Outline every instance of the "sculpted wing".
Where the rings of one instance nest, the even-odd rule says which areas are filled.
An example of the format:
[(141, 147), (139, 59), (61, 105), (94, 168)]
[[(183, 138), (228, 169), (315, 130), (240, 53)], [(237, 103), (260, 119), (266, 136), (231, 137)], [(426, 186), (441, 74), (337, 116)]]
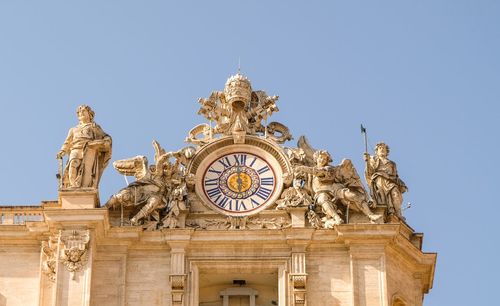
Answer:
[(297, 147), (303, 150), (305, 154), (305, 161), (306, 165), (311, 166), (315, 165), (313, 156), (316, 151), (309, 143), (307, 139), (303, 134), (302, 136), (300, 136), (297, 143)]
[(127, 176), (135, 176), (136, 179), (142, 179), (147, 175), (148, 171), (148, 161), (146, 157), (140, 155), (135, 157), (126, 159), (118, 160), (113, 163), (113, 167), (120, 173)]
[(349, 159), (343, 159), (341, 163), (338, 167), (338, 172), (340, 176), (341, 183), (345, 184), (346, 186), (361, 189), (365, 190), (364, 189), (360, 177), (351, 160)]
[(158, 141), (154, 140), (153, 139), (153, 144), (152, 142), (155, 151), (155, 155), (154, 160), (155, 158), (155, 164), (157, 164), (159, 160), (160, 156), (164, 155), (166, 152), (161, 146)]

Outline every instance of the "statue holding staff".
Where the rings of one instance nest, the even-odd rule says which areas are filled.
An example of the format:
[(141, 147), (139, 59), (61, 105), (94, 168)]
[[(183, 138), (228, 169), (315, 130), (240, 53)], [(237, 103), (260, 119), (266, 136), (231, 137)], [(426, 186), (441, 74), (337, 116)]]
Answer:
[(93, 188), (97, 189), (101, 176), (111, 157), (112, 138), (104, 132), (100, 126), (94, 122), (94, 112), (88, 105), (80, 105), (77, 110), (79, 124), (69, 130), (67, 137), (56, 157), (61, 160), (65, 155), (69, 156), (64, 172), (60, 188)]
[(388, 206), (388, 215), (395, 215), (402, 220), (406, 220), (402, 215), (402, 210), (401, 208), (403, 200), (402, 194), (408, 190), (405, 184), (399, 177), (397, 171), (396, 163), (388, 159), (388, 157), (390, 150), (388, 145), (382, 142), (376, 145), (375, 150), (375, 155), (371, 157), (368, 152), (364, 152), (364, 159), (366, 163), (365, 176), (368, 185), (370, 189), (373, 200), (375, 204), (384, 204)]

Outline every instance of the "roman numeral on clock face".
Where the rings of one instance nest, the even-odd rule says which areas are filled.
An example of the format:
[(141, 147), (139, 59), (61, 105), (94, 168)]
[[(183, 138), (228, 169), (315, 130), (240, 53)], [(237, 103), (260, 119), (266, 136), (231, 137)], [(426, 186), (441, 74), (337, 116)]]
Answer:
[(207, 165), (206, 171), (201, 179), (201, 186), (204, 191), (205, 199), (218, 210), (222, 210), (226, 212), (244, 213), (260, 209), (263, 205), (267, 205), (277, 186), (277, 178), (274, 170), (268, 162), (263, 158), (252, 153), (238, 152), (237, 151), (217, 156), (219, 157), (213, 159), (211, 163)]
[(267, 165), (263, 167), (256, 171), (260, 174), (262, 174), (270, 170), (269, 165), (268, 167)]
[(257, 191), (256, 195), (262, 199), (265, 200), (269, 197), (272, 192), (272, 190), (270, 189), (264, 188), (266, 187), (262, 187)]
[(238, 211), (243, 210), (247, 210), (247, 208), (243, 200), (236, 200), (235, 203), (235, 209)]
[(214, 179), (207, 179), (204, 181), (204, 185), (207, 186), (217, 186), (218, 184), (218, 179), (216, 178)]
[(273, 177), (270, 177), (266, 178), (261, 178), (261, 185), (266, 186), (273, 186), (274, 184), (274, 179)]
[(212, 198), (220, 194), (221, 192), (221, 190), (217, 187), (210, 189), (206, 191), (208, 196), (211, 198)]
[(218, 160), (219, 163), (223, 165), (224, 169), (231, 167), (232, 165), (228, 156), (227, 156), (225, 157), (224, 157)]
[(244, 166), (246, 163), (247, 155), (245, 154), (234, 154), (233, 157), (235, 161), (236, 164), (239, 165)]
[(253, 207), (254, 208), (260, 206), (260, 203), (259, 203), (252, 198), (250, 198), (251, 204)]
[(221, 171), (215, 170), (215, 169), (211, 167), (212, 168), (209, 168), (208, 172), (214, 173), (216, 174), (220, 174), (223, 172)]

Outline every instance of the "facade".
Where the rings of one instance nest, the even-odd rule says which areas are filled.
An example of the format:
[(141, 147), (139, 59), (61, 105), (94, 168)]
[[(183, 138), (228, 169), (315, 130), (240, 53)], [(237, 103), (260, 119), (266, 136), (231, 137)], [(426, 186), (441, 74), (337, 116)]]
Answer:
[(370, 191), (365, 190), (358, 173), (349, 159), (333, 166), (328, 152), (314, 149), (304, 137), (300, 137), (297, 146), (292, 148), (283, 145), (292, 135), (284, 124), (266, 121), (277, 110), (277, 96), (269, 96), (263, 91), (254, 91), (249, 80), (239, 73), (227, 80), (223, 91), (214, 91), (209, 98), (199, 100), (200, 112), (210, 123), (197, 125), (188, 134), (186, 148), (168, 152), (154, 140), (155, 159), (151, 165), (145, 156), (113, 161), (113, 166), (118, 172), (136, 179), (101, 206), (98, 190), (99, 178), (111, 160), (111, 136), (93, 121), (94, 113), (89, 106), (80, 106), (78, 112), (79, 124), (72, 129), (57, 156), (60, 161), (60, 187), (58, 200), (44, 202), (38, 207), (0, 207), (0, 305), (83, 305), (159, 305), (192, 306), (241, 305), (378, 306), (423, 305), (423, 297), (432, 287), (436, 254), (422, 252), (422, 234), (415, 233), (403, 218), (401, 205), (406, 187), (397, 174), (396, 164), (388, 159), (389, 147), (382, 143), (376, 146), (374, 155), (365, 152), (366, 169), (363, 173)]

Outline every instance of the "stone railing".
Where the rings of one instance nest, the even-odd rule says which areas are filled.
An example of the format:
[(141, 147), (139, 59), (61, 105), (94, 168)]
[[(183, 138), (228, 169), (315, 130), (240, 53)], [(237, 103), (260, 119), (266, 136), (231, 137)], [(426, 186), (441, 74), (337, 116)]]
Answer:
[(25, 206), (13, 206), (9, 207), (4, 206), (0, 208), (0, 225), (23, 225), (27, 222), (39, 222), (44, 221), (43, 212), (43, 207)]

